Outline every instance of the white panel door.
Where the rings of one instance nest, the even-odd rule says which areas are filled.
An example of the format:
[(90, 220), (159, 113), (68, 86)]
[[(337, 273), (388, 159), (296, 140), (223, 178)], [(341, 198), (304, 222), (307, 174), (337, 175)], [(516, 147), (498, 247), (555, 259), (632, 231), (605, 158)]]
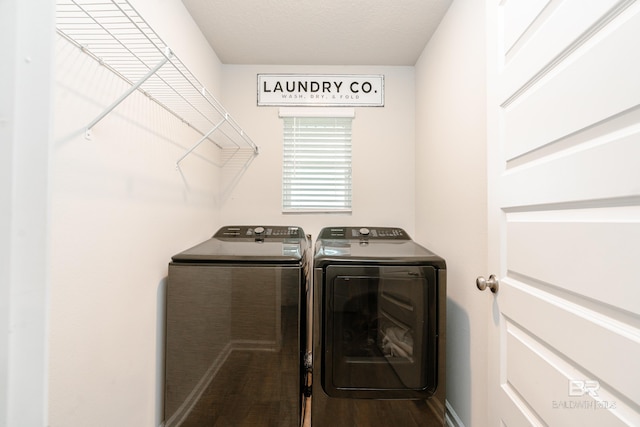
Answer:
[(488, 94), (490, 271), (499, 279), (499, 290), (495, 294), (487, 291), (477, 297), (493, 307), (490, 323), (489, 365), (489, 426), (640, 426), (640, 3), (632, 0), (487, 0), (488, 52)]

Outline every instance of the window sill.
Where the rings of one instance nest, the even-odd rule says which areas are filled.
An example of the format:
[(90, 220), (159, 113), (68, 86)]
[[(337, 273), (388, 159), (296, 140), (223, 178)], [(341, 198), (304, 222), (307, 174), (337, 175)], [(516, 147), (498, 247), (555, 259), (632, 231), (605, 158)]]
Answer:
[(353, 209), (287, 209), (282, 211), (282, 213), (287, 215), (290, 214), (351, 214)]

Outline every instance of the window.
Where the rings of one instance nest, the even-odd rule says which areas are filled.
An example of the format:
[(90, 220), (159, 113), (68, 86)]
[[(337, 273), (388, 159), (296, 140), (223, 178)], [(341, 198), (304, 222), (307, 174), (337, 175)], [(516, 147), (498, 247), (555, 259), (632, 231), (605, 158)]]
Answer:
[(319, 113), (317, 109), (303, 111), (299, 109), (288, 114), (280, 110), (284, 121), (283, 178), (283, 212), (351, 211), (351, 127), (353, 116), (353, 109), (342, 110), (330, 109), (323, 110)]

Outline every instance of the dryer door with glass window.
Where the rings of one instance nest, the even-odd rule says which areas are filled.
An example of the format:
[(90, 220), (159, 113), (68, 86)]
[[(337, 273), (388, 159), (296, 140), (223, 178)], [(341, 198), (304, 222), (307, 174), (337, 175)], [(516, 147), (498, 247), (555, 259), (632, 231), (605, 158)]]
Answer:
[(433, 394), (437, 385), (437, 280), (436, 269), (431, 266), (381, 266), (331, 265), (326, 268), (323, 295), (323, 319), (324, 323), (322, 385), (327, 395), (335, 397), (368, 398), (427, 398)]

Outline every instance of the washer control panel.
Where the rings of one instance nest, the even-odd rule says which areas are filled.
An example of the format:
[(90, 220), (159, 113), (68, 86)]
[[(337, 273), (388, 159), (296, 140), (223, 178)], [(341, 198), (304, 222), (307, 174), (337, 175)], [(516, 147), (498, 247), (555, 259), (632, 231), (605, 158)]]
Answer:
[(292, 226), (226, 226), (217, 231), (213, 237), (230, 239), (237, 238), (255, 238), (259, 239), (276, 238), (304, 238), (304, 231), (300, 227)]
[(322, 229), (319, 235), (319, 239), (364, 239), (399, 240), (410, 240), (409, 236), (403, 229), (394, 227), (327, 227)]

